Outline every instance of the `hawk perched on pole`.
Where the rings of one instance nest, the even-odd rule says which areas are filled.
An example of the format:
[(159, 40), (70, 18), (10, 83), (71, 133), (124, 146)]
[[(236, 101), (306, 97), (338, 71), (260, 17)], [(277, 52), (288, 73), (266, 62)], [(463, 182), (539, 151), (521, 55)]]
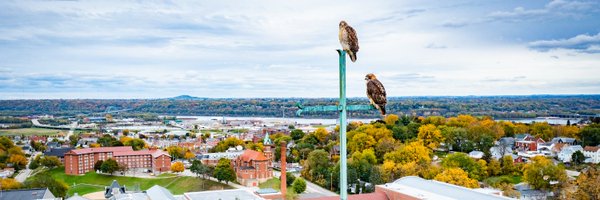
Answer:
[(352, 62), (355, 62), (357, 58), (356, 54), (359, 49), (358, 41), (357, 36), (355, 30), (344, 21), (339, 22), (339, 39), (343, 50), (347, 52)]
[(385, 89), (382, 83), (378, 80), (374, 74), (370, 73), (366, 75), (365, 80), (368, 82), (366, 83), (367, 89), (367, 96), (369, 99), (371, 104), (375, 106), (381, 113), (382, 116), (385, 116), (386, 112), (385, 106), (387, 102), (386, 93)]

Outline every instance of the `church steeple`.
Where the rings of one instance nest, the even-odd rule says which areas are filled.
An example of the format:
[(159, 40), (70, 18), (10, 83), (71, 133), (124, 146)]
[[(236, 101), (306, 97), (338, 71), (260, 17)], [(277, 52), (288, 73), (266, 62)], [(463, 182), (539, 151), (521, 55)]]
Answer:
[(267, 131), (266, 134), (263, 140), (263, 144), (266, 145), (272, 145), (272, 142), (269, 136), (269, 134)]

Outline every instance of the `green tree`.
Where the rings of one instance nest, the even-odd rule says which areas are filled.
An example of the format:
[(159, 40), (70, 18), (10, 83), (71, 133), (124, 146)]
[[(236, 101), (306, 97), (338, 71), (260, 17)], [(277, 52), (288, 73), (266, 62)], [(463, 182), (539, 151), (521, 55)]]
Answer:
[(101, 168), (104, 161), (102, 160), (97, 160), (99, 161), (95, 162), (94, 166), (94, 170), (97, 171), (101, 171), (102, 168)]
[(59, 181), (55, 179), (47, 172), (40, 172), (34, 176), (29, 178), (24, 182), (24, 186), (27, 188), (48, 188), (55, 196), (60, 197), (65, 197), (67, 192), (69, 188), (67, 184), (61, 181)]
[(509, 175), (516, 171), (516, 167), (512, 158), (512, 156), (508, 155), (504, 156), (503, 156), (501, 160), (501, 168), (502, 174)]
[(583, 163), (585, 159), (584, 155), (581, 151), (577, 151), (573, 153), (571, 157), (572, 157), (572, 162), (576, 165), (582, 164)]
[[(564, 183), (567, 179), (566, 173), (564, 167), (555, 165), (552, 161), (542, 156), (537, 156), (532, 158), (532, 162), (525, 165), (524, 170), (524, 174), (523, 179), (530, 184), (533, 188), (538, 189), (542, 189), (544, 190), (557, 188), (560, 184)], [(555, 184), (551, 184), (551, 182), (555, 182), (555, 181), (559, 183)]]
[(586, 126), (582, 129), (580, 133), (582, 142), (582, 146), (596, 146), (600, 144), (600, 124), (592, 124), (587, 126)]
[[(293, 174), (294, 173), (288, 172), (286, 172), (286, 184), (287, 186), (291, 186), (293, 182), (294, 182), (296, 178)], [(281, 178), (280, 176), (280, 180), (281, 182)]]
[(218, 162), (217, 166), (215, 168), (214, 172), (214, 176), (219, 182), (224, 181), (225, 181), (227, 185), (229, 181), (233, 181), (236, 179), (236, 175), (231, 164), (230, 160), (225, 158), (221, 158)]
[(306, 183), (303, 178), (299, 177), (295, 179), (295, 180), (292, 184), (292, 189), (298, 194), (303, 193), (306, 189)]
[(298, 129), (295, 129), (291, 131), (290, 135), (294, 141), (297, 141), (303, 138), (305, 134), (302, 130)]
[(41, 165), (46, 167), (49, 168), (61, 167), (62, 166), (62, 162), (60, 160), (57, 156), (45, 156), (39, 160)]
[(102, 164), (100, 168), (102, 172), (108, 173), (112, 175), (115, 171), (119, 170), (119, 166), (116, 160), (110, 158), (106, 160), (105, 160)]
[(468, 154), (463, 153), (455, 152), (457, 153), (448, 154), (442, 161), (442, 166), (446, 168), (460, 168), (464, 171), (468, 173), (469, 177), (478, 180), (482, 180), (487, 177), (487, 167), (485, 161), (481, 160), (483, 162), (476, 161), (467, 155)]
[(329, 154), (323, 150), (320, 149), (310, 152), (306, 160), (305, 160), (303, 168), (301, 172), (302, 176), (303, 177), (315, 182), (325, 182), (325, 178), (329, 176), (328, 169), (331, 165), (329, 161)]
[(501, 165), (499, 161), (494, 159), (491, 159), (488, 165), (488, 174), (491, 176), (496, 176), (500, 174), (501, 174), (502, 170)]

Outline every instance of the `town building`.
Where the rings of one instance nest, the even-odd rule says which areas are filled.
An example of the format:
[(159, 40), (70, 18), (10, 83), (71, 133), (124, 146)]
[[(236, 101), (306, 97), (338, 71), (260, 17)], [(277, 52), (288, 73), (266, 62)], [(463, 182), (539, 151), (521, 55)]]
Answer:
[(9, 190), (5, 190), (1, 192), (2, 197), (1, 195), (0, 199), (5, 200), (3, 199), (10, 200), (33, 200), (31, 199), (40, 200), (60, 200), (63, 198), (58, 198), (53, 195), (51, 191), (47, 188), (34, 188), (32, 189), (27, 189)]
[(583, 148), (579, 145), (571, 145), (565, 144), (565, 145), (562, 149), (557, 155), (558, 159), (563, 162), (567, 163), (572, 161), (572, 155), (577, 151), (581, 151), (583, 154)]
[[(265, 182), (273, 177), (273, 171), (272, 166), (273, 158), (273, 154), (271, 150), (272, 143), (267, 134), (264, 140), (264, 153), (252, 150), (245, 150), (244, 153), (232, 161), (237, 180), (241, 185), (252, 187), (256, 187), (260, 183)], [(281, 151), (285, 152), (285, 148)]]
[(593, 163), (597, 164), (600, 163), (600, 146), (586, 146), (583, 150), (582, 152), (587, 159), (586, 160), (587, 163)]
[(538, 144), (542, 144), (546, 142), (543, 139), (534, 137), (529, 134), (518, 134), (516, 138), (515, 147), (517, 150), (522, 151), (537, 151), (538, 149)]
[(94, 170), (94, 164), (100, 160), (106, 160), (110, 158), (116, 160), (119, 164), (123, 164), (129, 168), (141, 168), (151, 170), (155, 172), (164, 172), (170, 170), (171, 162), (171, 157), (166, 152), (159, 150), (144, 150), (134, 151), (131, 146), (123, 146), (121, 147), (109, 147), (89, 148), (72, 150), (66, 153), (64, 157), (65, 165), (65, 173), (71, 175), (83, 174)]
[(64, 157), (65, 153), (66, 153), (74, 149), (75, 148), (53, 148), (48, 150), (43, 153), (44, 156), (54, 156), (58, 157), (62, 164), (63, 163), (64, 165)]

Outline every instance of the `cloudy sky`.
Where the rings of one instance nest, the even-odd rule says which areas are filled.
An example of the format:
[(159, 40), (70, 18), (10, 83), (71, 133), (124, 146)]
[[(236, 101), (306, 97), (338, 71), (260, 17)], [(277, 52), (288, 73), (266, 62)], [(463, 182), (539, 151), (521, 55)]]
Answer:
[(334, 50), (340, 47), (337, 36), (339, 20), (344, 19), (357, 30), (360, 43), (357, 62), (348, 64), (348, 95), (355, 97), (364, 95), (364, 74), (375, 73), (387, 88), (388, 96), (583, 94), (600, 94), (600, 2), (596, 0), (584, 1), (559, 0), (433, 1), (422, 0), (350, 1), (154, 1), (47, 1), (2, 0), (0, 6), (0, 99), (63, 98), (161, 98), (185, 94), (203, 97), (335, 97), (338, 93), (337, 55)]

